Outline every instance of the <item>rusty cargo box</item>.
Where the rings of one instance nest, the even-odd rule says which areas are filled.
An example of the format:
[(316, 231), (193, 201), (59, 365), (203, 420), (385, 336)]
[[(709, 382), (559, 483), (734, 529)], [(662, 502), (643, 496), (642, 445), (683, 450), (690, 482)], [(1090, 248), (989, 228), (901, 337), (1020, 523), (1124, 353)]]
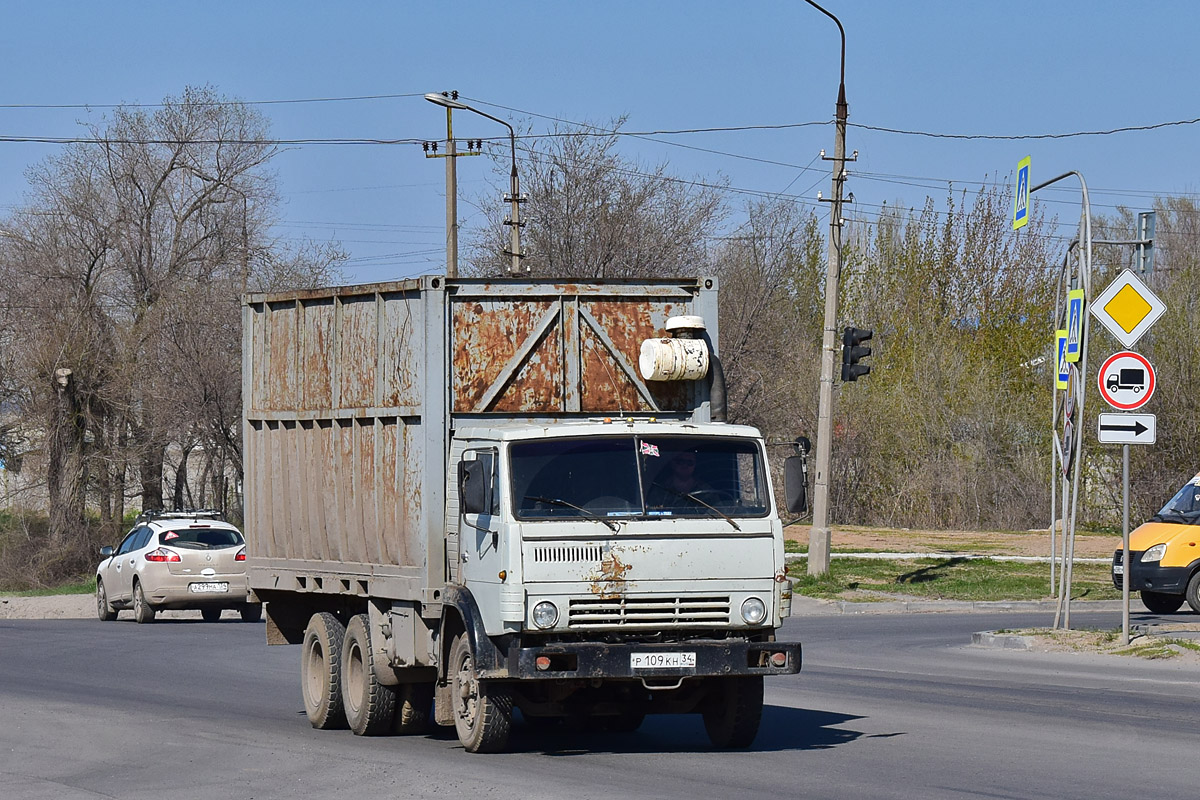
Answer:
[[(557, 420), (623, 414), (689, 417), (706, 414), (707, 388), (699, 383), (652, 384), (642, 381), (637, 368), (641, 341), (663, 335), (666, 319), (682, 313), (703, 316), (715, 350), (717, 338), (716, 281), (710, 278), (582, 283), (542, 280), (449, 279), (428, 275), (415, 280), (247, 296), (243, 310), (243, 368), (246, 522), (252, 588), (346, 593), (416, 599), (422, 589), (444, 583), (446, 467), (453, 427), (473, 419)], [(283, 573), (291, 585), (279, 585)]]

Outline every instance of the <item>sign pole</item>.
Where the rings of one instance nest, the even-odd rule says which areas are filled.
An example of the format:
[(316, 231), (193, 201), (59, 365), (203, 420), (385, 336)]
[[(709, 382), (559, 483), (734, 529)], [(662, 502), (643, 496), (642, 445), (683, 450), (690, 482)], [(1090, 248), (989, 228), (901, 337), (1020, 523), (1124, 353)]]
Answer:
[(1128, 646), (1130, 638), (1130, 542), (1129, 519), (1129, 484), (1130, 462), (1130, 445), (1125, 443), (1122, 447), (1123, 494), (1123, 510), (1122, 521), (1123, 555), (1122, 598), (1122, 646)]

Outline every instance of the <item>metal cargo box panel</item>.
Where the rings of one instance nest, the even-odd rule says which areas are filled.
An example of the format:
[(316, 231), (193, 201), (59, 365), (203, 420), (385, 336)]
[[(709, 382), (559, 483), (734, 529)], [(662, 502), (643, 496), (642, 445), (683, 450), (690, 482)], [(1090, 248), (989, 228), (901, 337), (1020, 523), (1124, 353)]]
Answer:
[(677, 281), (609, 281), (587, 285), (546, 281), (459, 281), (451, 283), (450, 302), (451, 407), (454, 414), (525, 415), (560, 415), (631, 412), (690, 411), (697, 401), (697, 386), (680, 383), (646, 383), (637, 371), (641, 341), (663, 335), (667, 318), (685, 313), (705, 316), (715, 342), (715, 282), (711, 280)]

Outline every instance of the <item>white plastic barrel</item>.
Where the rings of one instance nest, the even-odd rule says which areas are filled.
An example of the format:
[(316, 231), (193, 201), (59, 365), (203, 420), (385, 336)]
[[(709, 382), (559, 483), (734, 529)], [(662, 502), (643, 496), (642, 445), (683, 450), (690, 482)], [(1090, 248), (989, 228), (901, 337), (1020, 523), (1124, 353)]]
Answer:
[(660, 338), (644, 340), (641, 346), (639, 361), (639, 367), (643, 379), (650, 381), (698, 380), (706, 376), (709, 368), (709, 353), (707, 343), (701, 339)]

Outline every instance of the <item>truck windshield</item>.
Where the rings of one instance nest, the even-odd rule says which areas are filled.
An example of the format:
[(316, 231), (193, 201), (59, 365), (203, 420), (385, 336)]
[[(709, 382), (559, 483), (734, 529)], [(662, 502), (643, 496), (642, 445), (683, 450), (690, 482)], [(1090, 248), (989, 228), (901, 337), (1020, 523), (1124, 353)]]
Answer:
[(1200, 475), (1197, 475), (1182, 488), (1160, 511), (1152, 517), (1152, 521), (1187, 524), (1200, 524)]
[(526, 520), (598, 517), (602, 519), (679, 517), (704, 518), (763, 517), (770, 511), (769, 495), (760, 451), (754, 440), (690, 436), (617, 437), (549, 439), (514, 443), (510, 449), (511, 476), (516, 518)]

